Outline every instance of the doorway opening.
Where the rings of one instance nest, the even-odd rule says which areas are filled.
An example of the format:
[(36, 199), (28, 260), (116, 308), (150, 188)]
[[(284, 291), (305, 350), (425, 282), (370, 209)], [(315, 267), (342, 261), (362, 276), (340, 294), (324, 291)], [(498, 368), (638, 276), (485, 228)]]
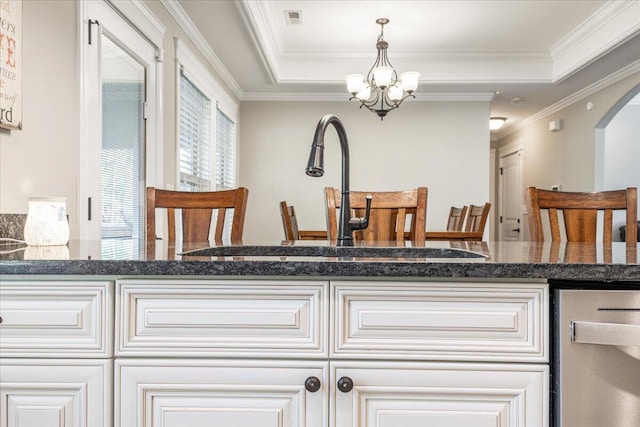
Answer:
[[(636, 85), (609, 110), (597, 125), (595, 131), (595, 181), (594, 186), (596, 191), (615, 190), (630, 187), (640, 188), (640, 170), (637, 166), (640, 162), (640, 85)], [(614, 212), (614, 230), (618, 230), (625, 222), (625, 212)], [(616, 232), (613, 237), (615, 242), (621, 240), (621, 234)]]

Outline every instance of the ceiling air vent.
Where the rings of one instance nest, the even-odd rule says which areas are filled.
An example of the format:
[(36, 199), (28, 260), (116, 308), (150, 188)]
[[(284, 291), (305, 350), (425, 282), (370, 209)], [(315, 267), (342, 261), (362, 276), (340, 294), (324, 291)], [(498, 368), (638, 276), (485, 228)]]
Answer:
[(302, 18), (301, 11), (299, 10), (285, 10), (285, 17), (287, 25), (301, 25), (302, 23)]

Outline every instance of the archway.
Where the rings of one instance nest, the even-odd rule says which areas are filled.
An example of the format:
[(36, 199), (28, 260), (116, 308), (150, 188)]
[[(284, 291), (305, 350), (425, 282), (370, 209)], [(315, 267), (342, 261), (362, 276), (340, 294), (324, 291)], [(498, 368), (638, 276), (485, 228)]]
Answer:
[[(595, 131), (595, 186), (596, 191), (610, 190), (631, 187), (640, 187), (640, 131), (640, 85), (636, 85), (609, 110), (597, 125)], [(614, 215), (614, 230), (624, 223), (624, 215), (621, 211), (618, 215)], [(615, 232), (614, 239), (619, 241), (619, 235)]]

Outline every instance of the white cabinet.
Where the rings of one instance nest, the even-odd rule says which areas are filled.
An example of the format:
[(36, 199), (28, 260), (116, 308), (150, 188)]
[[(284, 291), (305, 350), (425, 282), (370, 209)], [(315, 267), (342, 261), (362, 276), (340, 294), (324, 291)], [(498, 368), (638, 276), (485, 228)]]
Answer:
[(27, 281), (8, 281), (3, 279), (0, 283), (0, 316), (2, 320), (0, 324), (0, 357), (63, 357), (86, 358), (110, 358), (113, 354), (113, 283), (106, 281), (57, 281), (49, 280)]
[(253, 280), (188, 280), (182, 279), (158, 280), (129, 280), (118, 281), (118, 297), (116, 327), (117, 356), (229, 357), (265, 357), (310, 358), (327, 357), (328, 281), (317, 282)]
[[(537, 427), (546, 426), (548, 422), (548, 365), (507, 364), (373, 362), (332, 362), (331, 377), (334, 397), (331, 402), (331, 427), (422, 427), (427, 426), (450, 427)], [(338, 383), (348, 388), (342, 391), (336, 387)]]
[(113, 300), (114, 286), (112, 282), (96, 280), (7, 280), (3, 278), (0, 282), (0, 396), (0, 427), (112, 427), (113, 377)]
[(331, 358), (376, 359), (485, 361), (546, 363), (548, 359), (547, 325), (548, 311), (548, 286), (543, 283), (522, 283), (422, 282), (333, 281), (331, 287), (332, 311)]
[[(222, 426), (245, 427), (323, 427), (328, 425), (328, 363), (320, 361), (296, 362), (259, 361), (183, 359), (166, 360), (154, 359), (121, 359), (116, 362), (115, 373), (115, 385), (117, 390), (115, 427), (195, 427)], [(319, 389), (313, 392), (306, 389), (305, 384), (311, 376), (318, 380)]]
[(0, 359), (0, 427), (99, 427), (112, 425), (112, 361), (96, 359)]
[[(149, 277), (111, 281), (46, 278), (0, 281), (0, 427), (207, 427), (211, 426), (310, 427), (544, 427), (548, 426), (548, 284), (540, 282), (440, 281), (244, 279), (223, 280)], [(341, 378), (349, 378), (353, 387), (338, 387)]]
[[(176, 279), (124, 279), (117, 283), (116, 312), (115, 427), (203, 427), (213, 425), (245, 426), (368, 427), (461, 427), (546, 427), (548, 423), (548, 287), (544, 282), (504, 283), (460, 281), (402, 282), (362, 280), (310, 281), (276, 280), (196, 280)], [(305, 389), (305, 380), (316, 376), (322, 385), (316, 393)], [(343, 376), (352, 380), (353, 388), (344, 393), (337, 385)]]

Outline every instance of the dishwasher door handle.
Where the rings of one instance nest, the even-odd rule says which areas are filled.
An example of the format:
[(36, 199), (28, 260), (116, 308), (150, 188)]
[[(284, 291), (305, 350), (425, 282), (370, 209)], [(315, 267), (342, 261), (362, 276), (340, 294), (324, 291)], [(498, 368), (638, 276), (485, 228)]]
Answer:
[(602, 323), (582, 321), (571, 321), (570, 325), (571, 331), (571, 341), (577, 343), (606, 345), (621, 346), (640, 346), (640, 325), (630, 324), (608, 323)]

